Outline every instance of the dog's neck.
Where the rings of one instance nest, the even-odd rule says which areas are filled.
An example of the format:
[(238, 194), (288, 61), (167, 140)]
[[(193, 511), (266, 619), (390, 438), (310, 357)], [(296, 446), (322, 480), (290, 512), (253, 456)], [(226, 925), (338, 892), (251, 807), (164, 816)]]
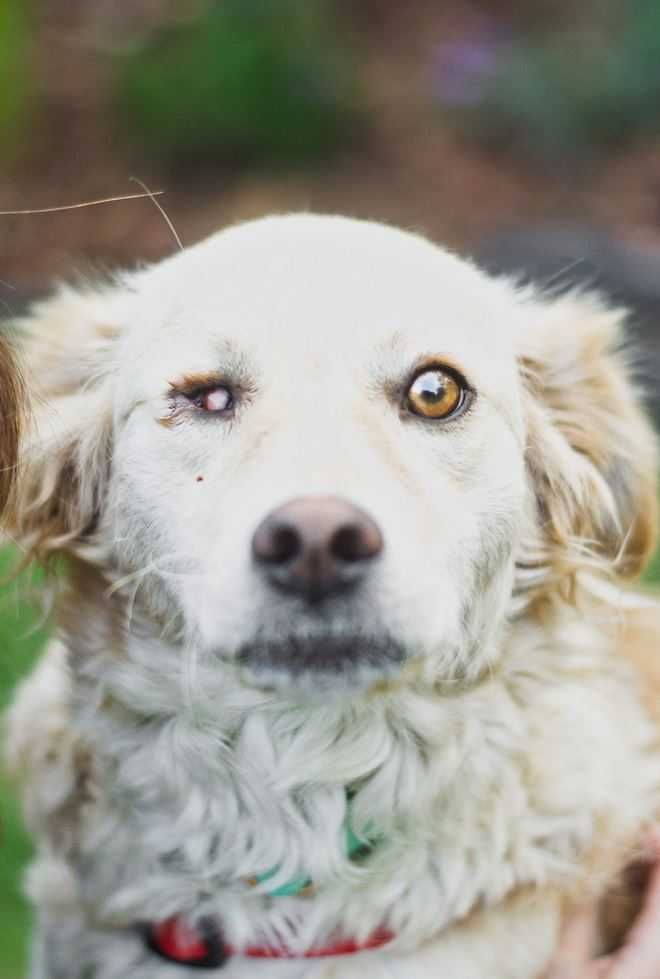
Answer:
[[(574, 872), (594, 840), (594, 825), (607, 812), (609, 840), (621, 840), (637, 823), (640, 807), (655, 811), (656, 765), (625, 766), (625, 757), (652, 758), (642, 745), (653, 735), (625, 682), (612, 683), (613, 660), (606, 639), (574, 617), (553, 629), (531, 622), (515, 624), (497, 667), (476, 684), (449, 694), (445, 688), (405, 684), (366, 696), (306, 704), (242, 686), (236, 673), (194, 648), (160, 639), (137, 619), (130, 635), (98, 603), (86, 616), (81, 599), (66, 638), (74, 681), (74, 720), (93, 758), (97, 783), (95, 828), (110, 837), (118, 860), (85, 850), (86, 880), (96, 902), (126, 922), (185, 914), (220, 914), (232, 942), (262, 942), (303, 948), (325, 940), (334, 927), (364, 926), (363, 938), (382, 926), (415, 942), (482, 902), (498, 901), (513, 889)], [(353, 790), (350, 819), (359, 836), (367, 828), (382, 841), (362, 864), (352, 861), (346, 847), (347, 785)], [(268, 894), (301, 878), (313, 880), (317, 894), (311, 902), (285, 895), (273, 901)], [(612, 758), (612, 779), (588, 776), (595, 756)]]

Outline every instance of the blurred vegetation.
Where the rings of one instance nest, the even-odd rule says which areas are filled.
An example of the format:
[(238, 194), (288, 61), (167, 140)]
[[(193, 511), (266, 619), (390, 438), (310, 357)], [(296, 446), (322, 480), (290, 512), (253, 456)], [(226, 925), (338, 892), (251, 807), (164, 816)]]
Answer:
[(599, 21), (596, 8), (591, 19), (583, 17), (580, 24), (518, 33), (503, 26), (501, 21), (458, 41), (439, 46), (435, 71), (436, 96), (456, 111), (458, 123), (487, 145), (511, 149), (533, 157), (572, 162), (581, 157), (608, 150), (634, 138), (660, 134), (660, 4), (655, 0), (631, 0)]
[(28, 68), (27, 59), (28, 37), (28, 19), (26, 0), (0, 0), (0, 151), (4, 163), (11, 162), (18, 152), (27, 119), (28, 87)]
[[(22, 875), (32, 850), (19, 813), (19, 808), (8, 781), (0, 769), (0, 923), (0, 979), (15, 979), (24, 974), (30, 917), (28, 907), (22, 896)], [(0, 711), (4, 711), (15, 685), (33, 664), (45, 641), (46, 631), (40, 624), (40, 616), (29, 599), (32, 590), (33, 572), (25, 572), (15, 584), (8, 586), (5, 577), (15, 559), (9, 551), (0, 552)]]
[(215, 159), (266, 164), (296, 164), (327, 156), (344, 144), (355, 128), (357, 87), (350, 49), (332, 14), (332, 6), (321, 0), (225, 0), (212, 4), (206, 14), (190, 23), (163, 27), (146, 42), (123, 56), (119, 69), (118, 105), (121, 122), (131, 141), (152, 156), (170, 163)]

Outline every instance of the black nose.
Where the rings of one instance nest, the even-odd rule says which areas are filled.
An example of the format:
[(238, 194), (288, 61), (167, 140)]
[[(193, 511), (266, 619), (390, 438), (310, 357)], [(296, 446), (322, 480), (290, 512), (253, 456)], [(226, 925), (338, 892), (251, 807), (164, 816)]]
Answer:
[(361, 580), (383, 549), (383, 539), (377, 524), (364, 512), (349, 502), (333, 496), (295, 498), (270, 513), (257, 528), (252, 541), (252, 551), (255, 562), (270, 583), (281, 590), (303, 596), (310, 602), (316, 602), (351, 588)]

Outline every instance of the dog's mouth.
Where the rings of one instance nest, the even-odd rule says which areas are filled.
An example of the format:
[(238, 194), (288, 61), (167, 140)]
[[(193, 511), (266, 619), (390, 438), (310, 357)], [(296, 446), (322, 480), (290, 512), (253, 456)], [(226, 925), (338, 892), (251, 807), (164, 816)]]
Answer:
[(258, 638), (244, 644), (238, 649), (235, 660), (250, 683), (260, 686), (279, 688), (289, 686), (302, 687), (313, 690), (341, 687), (362, 688), (398, 674), (407, 658), (407, 653), (403, 645), (392, 637), (354, 634), (304, 637), (291, 634), (280, 638)]

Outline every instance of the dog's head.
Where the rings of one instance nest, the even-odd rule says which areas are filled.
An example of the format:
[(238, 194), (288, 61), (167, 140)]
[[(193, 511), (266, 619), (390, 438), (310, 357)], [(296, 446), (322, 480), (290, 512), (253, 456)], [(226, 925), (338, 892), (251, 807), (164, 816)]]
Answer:
[(618, 346), (622, 316), (589, 297), (543, 299), (496, 280), (417, 236), (374, 224), (329, 217), (295, 216), (263, 220), (230, 229), (149, 269), (128, 276), (99, 292), (65, 292), (34, 311), (27, 354), (31, 383), (46, 402), (36, 440), (29, 448), (12, 530), (39, 556), (64, 550), (101, 563), (135, 584), (138, 602), (159, 628), (176, 619), (181, 639), (236, 668), (246, 683), (300, 689), (361, 688), (394, 674), (446, 684), (474, 681), (498, 654), (498, 634), (509, 617), (576, 598), (587, 577), (636, 575), (654, 545), (655, 459), (651, 430), (639, 411)]

